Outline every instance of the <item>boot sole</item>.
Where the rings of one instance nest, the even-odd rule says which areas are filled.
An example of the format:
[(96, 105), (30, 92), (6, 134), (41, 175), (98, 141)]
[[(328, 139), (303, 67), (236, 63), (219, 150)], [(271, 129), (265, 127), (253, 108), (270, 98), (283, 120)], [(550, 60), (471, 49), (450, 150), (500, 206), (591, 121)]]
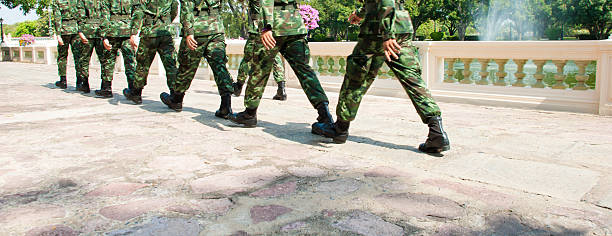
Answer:
[(242, 123), (240, 122), (234, 121), (236, 120), (228, 119), (232, 122), (236, 124), (238, 124), (242, 125), (247, 128), (251, 128), (256, 127), (257, 121), (253, 122)]
[(113, 96), (113, 94), (112, 93), (108, 94), (101, 93), (97, 91), (93, 92), (95, 93), (95, 95), (101, 98), (112, 98)]
[(440, 148), (432, 149), (431, 148), (429, 149), (423, 148), (423, 145), (425, 144), (420, 144), (418, 150), (424, 153), (433, 154), (438, 154), (442, 152), (450, 150), (450, 145), (444, 146)]

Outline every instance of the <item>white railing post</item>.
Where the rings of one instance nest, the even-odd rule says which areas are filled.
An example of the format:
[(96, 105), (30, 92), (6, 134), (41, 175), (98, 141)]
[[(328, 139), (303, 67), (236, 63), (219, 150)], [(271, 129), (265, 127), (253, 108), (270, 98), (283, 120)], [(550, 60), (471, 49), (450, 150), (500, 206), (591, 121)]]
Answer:
[(25, 53), (23, 49), (25, 47), (21, 47), (20, 45), (19, 50), (19, 54), (20, 52), (19, 56), (20, 54), (19, 62), (23, 62), (24, 61)]
[(599, 52), (600, 53), (599, 58), (597, 62), (597, 83), (596, 88), (598, 93), (600, 97), (599, 108), (599, 114), (601, 115), (612, 116), (612, 46), (609, 42), (611, 41), (609, 40), (603, 42), (602, 40)]
[(45, 51), (45, 55), (46, 63), (47, 65), (51, 65), (53, 64), (53, 60), (52, 49), (51, 51), (52, 47), (53, 46), (46, 46)]

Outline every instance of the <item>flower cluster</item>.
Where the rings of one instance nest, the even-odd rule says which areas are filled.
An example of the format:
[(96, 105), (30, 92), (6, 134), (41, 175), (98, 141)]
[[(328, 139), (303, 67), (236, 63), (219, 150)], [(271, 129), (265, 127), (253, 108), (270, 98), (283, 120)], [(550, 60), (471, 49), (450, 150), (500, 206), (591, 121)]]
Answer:
[(319, 18), (319, 11), (315, 9), (309, 5), (299, 5), (299, 12), (301, 15), (307, 28), (307, 29), (311, 30), (319, 27), (318, 23), (320, 19)]
[(26, 46), (31, 44), (35, 42), (35, 37), (33, 35), (27, 34), (23, 34), (20, 38), (19, 43), (20, 41), (20, 46)]

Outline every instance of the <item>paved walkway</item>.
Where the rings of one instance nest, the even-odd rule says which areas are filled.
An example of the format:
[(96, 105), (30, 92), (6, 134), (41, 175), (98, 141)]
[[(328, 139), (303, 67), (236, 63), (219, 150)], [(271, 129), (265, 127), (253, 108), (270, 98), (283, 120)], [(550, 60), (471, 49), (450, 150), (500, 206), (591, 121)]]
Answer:
[[(118, 73), (114, 86), (115, 98), (100, 99), (74, 92), (74, 79), (69, 77), (69, 90), (54, 88), (56, 66), (7, 63), (0, 64), (0, 132), (0, 235), (9, 235), (356, 235), (611, 235), (612, 228), (612, 118), (593, 115), (487, 107), (442, 103), (446, 127), (453, 148), (443, 156), (430, 156), (417, 152), (416, 147), (426, 136), (427, 128), (421, 124), (409, 100), (369, 96), (364, 101), (357, 120), (352, 123), (350, 140), (344, 145), (331, 144), (329, 140), (310, 134), (310, 124), (317, 116), (300, 90), (290, 89), (288, 102), (264, 99), (260, 108), (258, 128), (238, 128), (230, 122), (213, 117), (220, 101), (214, 84), (206, 80), (196, 80), (185, 98), (184, 112), (171, 112), (159, 101), (158, 94), (167, 89), (162, 78), (153, 75), (144, 91), (144, 103), (139, 106), (132, 105), (119, 95), (126, 78)], [(99, 88), (99, 71), (92, 71), (91, 87)], [(243, 110), (242, 97), (233, 99), (236, 112)], [(271, 98), (275, 90), (271, 86), (263, 97)], [(337, 103), (337, 94), (330, 94), (333, 105)]]

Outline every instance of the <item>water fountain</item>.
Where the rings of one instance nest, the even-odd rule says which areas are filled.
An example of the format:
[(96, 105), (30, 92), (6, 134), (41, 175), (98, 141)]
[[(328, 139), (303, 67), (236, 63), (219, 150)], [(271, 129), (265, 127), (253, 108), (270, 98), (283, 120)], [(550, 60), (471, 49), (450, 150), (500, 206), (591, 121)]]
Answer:
[(492, 0), (488, 10), (479, 20), (479, 24), (480, 40), (486, 41), (507, 40), (523, 40), (533, 34), (534, 25), (530, 23), (527, 16), (528, 8), (527, 0)]

